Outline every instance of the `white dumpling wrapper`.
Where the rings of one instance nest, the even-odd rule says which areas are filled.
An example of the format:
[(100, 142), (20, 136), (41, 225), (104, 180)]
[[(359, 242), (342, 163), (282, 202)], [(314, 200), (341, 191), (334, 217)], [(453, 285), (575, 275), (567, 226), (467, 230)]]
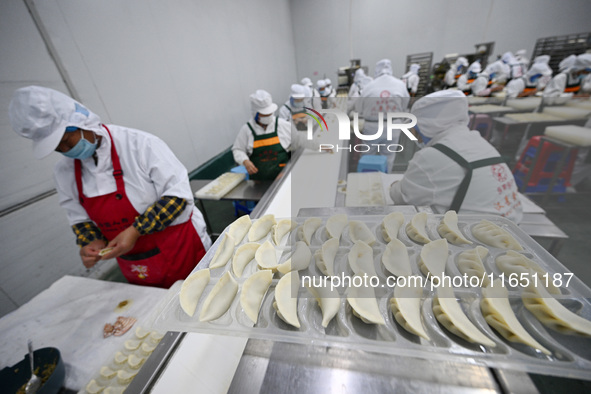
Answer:
[(421, 287), (413, 286), (409, 280), (406, 286), (396, 286), (394, 290), (394, 296), (390, 300), (390, 308), (396, 320), (404, 329), (412, 334), (419, 336), (427, 340), (430, 339), (423, 326), (421, 316), (421, 302), (423, 291)]
[(508, 232), (502, 228), (491, 222), (483, 219), (472, 228), (472, 234), (477, 239), (487, 245), (503, 249), (507, 249), (519, 251), (523, 251), (523, 248), (517, 240)]
[(457, 245), (468, 244), (472, 244), (472, 241), (468, 240), (462, 233), (458, 226), (458, 217), (456, 211), (450, 210), (445, 213), (440, 223), (437, 228), (438, 232), (442, 237), (446, 239), (452, 244)]
[(427, 212), (420, 212), (415, 214), (411, 220), (406, 227), (406, 232), (410, 239), (418, 243), (422, 243), (426, 244), (431, 242), (426, 231), (426, 227), (428, 216)]
[(315, 258), (317, 267), (324, 275), (331, 276), (335, 276), (334, 269), (334, 263), (339, 246), (339, 239), (335, 237), (330, 239), (323, 243), (321, 249), (317, 250), (315, 254)]
[(403, 225), (405, 220), (404, 215), (400, 212), (393, 212), (384, 217), (381, 225), (382, 227), (382, 235), (385, 241), (388, 242), (398, 238), (398, 234), (400, 229)]
[[(330, 322), (337, 314), (340, 308), (341, 301), (339, 293), (336, 289), (325, 286), (315, 286), (312, 279), (311, 281), (304, 281), (304, 285), (310, 292), (316, 300), (321, 309), (323, 318), (322, 321), (322, 326), (326, 328)], [(336, 238), (338, 242), (338, 238)]]
[(302, 241), (297, 241), (295, 247), (295, 249), (290, 258), (283, 263), (277, 266), (277, 269), (280, 273), (285, 274), (291, 271), (298, 271), (303, 270), (309, 267), (311, 261), (312, 255), (309, 247)]
[(234, 240), (235, 244), (236, 245), (240, 244), (244, 237), (249, 231), (252, 224), (252, 222), (249, 215), (243, 215), (231, 224), (228, 229), (227, 234), (231, 235)]
[(248, 238), (249, 242), (255, 242), (260, 240), (266, 236), (270, 232), (272, 227), (277, 223), (273, 214), (268, 214), (256, 220), (251, 226), (248, 232)]
[(283, 237), (297, 227), (297, 223), (290, 219), (282, 219), (277, 222), (277, 224), (272, 228), (272, 232), (273, 240), (277, 246), (280, 244)]
[(122, 385), (126, 385), (128, 384), (132, 381), (139, 371), (129, 372), (123, 369), (117, 372), (117, 379), (118, 383)]
[[(514, 251), (510, 250), (504, 255), (501, 255), (496, 258), (495, 262), (498, 269), (505, 273), (506, 277), (509, 278), (512, 274), (517, 275), (517, 278), (521, 278), (521, 274), (525, 274), (524, 277), (526, 277), (530, 280), (536, 280), (529, 276), (534, 273), (538, 275), (538, 284), (545, 287), (546, 283), (542, 276), (548, 273), (537, 264), (537, 263), (523, 255)], [(561, 293), (560, 289), (553, 285), (553, 281), (549, 279), (547, 289), (550, 293), (559, 295)]]
[(459, 254), (457, 264), (458, 269), (462, 274), (466, 274), (469, 283), (471, 283), (470, 278), (474, 277), (478, 277), (478, 283), (485, 287), (489, 285), (490, 281), (483, 263), (483, 259), (485, 259), (488, 254), (488, 248), (481, 246), (477, 246), (473, 249), (465, 251)]
[(387, 245), (384, 250), (381, 261), (386, 269), (395, 276), (409, 276), (413, 274), (407, 248), (403, 243), (396, 238), (393, 238)]
[(262, 269), (270, 269), (276, 272), (278, 264), (276, 248), (268, 239), (258, 248), (255, 254), (255, 259), (258, 265)]
[(239, 278), (241, 277), (245, 268), (254, 258), (257, 251), (261, 245), (257, 243), (253, 242), (248, 242), (238, 247), (234, 256), (232, 260), (232, 268), (234, 275)]
[(231, 257), (234, 251), (234, 248), (236, 243), (233, 237), (228, 233), (226, 233), (218, 246), (210, 263), (208, 268), (212, 269), (221, 267), (225, 266)]
[(104, 386), (98, 384), (95, 379), (92, 379), (87, 385), (85, 389), (89, 394), (97, 394), (103, 391), (104, 387)]
[[(378, 303), (376, 299), (374, 289), (370, 286), (353, 286), (348, 288), (347, 295), (347, 300), (351, 307), (354, 315), (358, 317), (364, 322), (368, 324), (376, 324), (385, 325), (385, 321), (379, 309)], [(351, 281), (354, 282), (354, 276)]]
[(316, 230), (321, 226), (322, 222), (321, 218), (309, 218), (305, 220), (303, 225), (299, 227), (298, 232), (299, 239), (303, 241), (310, 246), (312, 237)]
[(446, 239), (438, 239), (423, 246), (420, 253), (418, 265), (422, 273), (428, 276), (436, 276), (440, 278), (443, 276), (448, 256), (448, 244)]
[(351, 268), (355, 275), (362, 276), (364, 273), (371, 277), (372, 276), (378, 277), (374, 266), (374, 262), (373, 249), (369, 245), (362, 241), (357, 241), (351, 248), (348, 254), (348, 258), (349, 264)]
[[(200, 298), (203, 292), (210, 280), (210, 269), (201, 269), (189, 275), (184, 281), (180, 289), (179, 299), (181, 307), (186, 314), (192, 317), (194, 314)], [(144, 337), (148, 335), (147, 332)]]
[(110, 379), (114, 377), (117, 373), (117, 371), (112, 369), (107, 366), (102, 366), (100, 369), (100, 374), (102, 378), (106, 379)]
[(255, 324), (257, 323), (260, 308), (265, 295), (272, 282), (273, 276), (273, 272), (270, 270), (261, 270), (252, 275), (243, 283), (240, 298), (240, 304), (248, 318)]
[(340, 238), (341, 235), (348, 222), (348, 216), (345, 214), (336, 214), (327, 219), (326, 228), (327, 233), (330, 238)]
[(205, 300), (201, 311), (199, 321), (204, 322), (214, 320), (222, 316), (230, 307), (235, 297), (239, 287), (237, 282), (228, 270), (224, 274), (215, 285)]
[(292, 286), (295, 286), (295, 292), (300, 288), (300, 280), (298, 271), (291, 271), (282, 277), (278, 282), (275, 288), (275, 301), (272, 305), (280, 318), (287, 323), (297, 328), (300, 328), (300, 324), (297, 313), (298, 296), (292, 297)]
[(354, 220), (349, 222), (349, 237), (354, 243), (358, 241), (362, 241), (369, 245), (373, 245), (376, 241), (376, 237), (364, 222)]

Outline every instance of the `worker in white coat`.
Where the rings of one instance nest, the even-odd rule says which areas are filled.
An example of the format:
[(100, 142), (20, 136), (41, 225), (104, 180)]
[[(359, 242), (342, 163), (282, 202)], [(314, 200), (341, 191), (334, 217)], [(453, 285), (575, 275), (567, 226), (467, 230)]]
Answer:
[[(318, 109), (320, 104), (319, 99), (320, 94), (314, 87), (314, 85), (310, 78), (306, 77), (301, 80), (300, 84), (306, 88), (306, 93), (305, 106), (312, 107)], [(313, 103), (318, 99), (317, 107), (315, 103)]]
[(318, 80), (316, 85), (318, 91), (320, 95), (319, 99), (313, 101), (315, 108), (330, 109), (335, 108), (336, 104), (334, 97), (335, 96), (331, 96), (332, 91), (327, 87), (326, 78)]
[(415, 97), (418, 90), (418, 87), (420, 80), (418, 73), (420, 69), (420, 65), (415, 63), (411, 64), (407, 73), (402, 76), (401, 80), (406, 84), (408, 92), (411, 97)]
[(564, 70), (552, 78), (544, 90), (543, 95), (544, 99), (547, 104), (552, 104), (552, 98), (556, 98), (565, 93), (570, 93), (574, 95), (578, 94), (581, 88), (581, 83), (587, 75), (591, 73), (591, 54), (581, 54), (576, 57), (573, 63), (572, 58), (565, 59), (565, 62), (561, 63)]
[(331, 97), (336, 97), (336, 89), (334, 89), (332, 85), (332, 81), (328, 78), (327, 78), (323, 81), (325, 81), (325, 88), (328, 93), (328, 96)]
[(505, 88), (506, 96), (507, 98), (525, 97), (530, 96), (542, 91), (550, 80), (552, 75), (552, 70), (546, 63), (534, 63), (531, 68), (527, 71), (525, 75), (519, 78), (515, 78), (508, 82)]
[(448, 88), (456, 86), (456, 81), (464, 72), (465, 67), (468, 67), (469, 63), (465, 57), (461, 56), (456, 59), (456, 61), (450, 67), (450, 69), (445, 73), (444, 81)]
[(306, 89), (303, 85), (296, 84), (292, 84), (290, 97), (279, 110), (279, 118), (283, 119), (289, 122), (293, 122), (296, 128), (303, 131), (307, 129), (307, 120), (305, 107)]
[(364, 87), (368, 85), (374, 79), (366, 75), (363, 69), (360, 68), (356, 70), (354, 78), (354, 83), (351, 85), (348, 96), (347, 109), (348, 114), (353, 110), (354, 110), (356, 101), (360, 97)]
[(527, 70), (529, 68), (530, 64), (530, 59), (526, 57), (527, 52), (525, 49), (521, 49), (517, 51), (516, 50), (515, 57), (518, 62), (522, 67), (523, 70)]
[(522, 66), (515, 57), (512, 52), (508, 51), (503, 54), (501, 58), (501, 61), (508, 66), (509, 70), (508, 80), (518, 78), (524, 75), (527, 70), (522, 67)]
[(478, 76), (478, 75), (482, 70), (482, 68), (479, 60), (474, 61), (468, 68), (467, 72), (458, 78), (457, 85), (458, 89), (462, 91), (465, 95), (469, 95), (472, 93), (471, 86)]
[(100, 260), (116, 258), (123, 274), (130, 283), (162, 287), (169, 287), (178, 280), (183, 279), (192, 271), (211, 244), (202, 215), (195, 206), (187, 171), (164, 142), (155, 136), (132, 128), (102, 124), (100, 118), (82, 104), (55, 90), (37, 86), (30, 86), (16, 90), (9, 107), (10, 120), (13, 128), (19, 135), (33, 140), (33, 154), (40, 159), (55, 151), (65, 156), (55, 165), (54, 176), (60, 204), (66, 211), (69, 222), (75, 234), (83, 265), (90, 268)]
[(471, 131), (467, 126), (469, 120), (468, 109), (468, 101), (464, 94), (456, 90), (444, 90), (430, 94), (419, 100), (413, 105), (412, 112), (417, 118), (415, 130), (425, 145), (411, 160), (403, 178), (391, 185), (390, 194), (394, 204), (406, 204), (432, 206), (439, 212), (450, 210), (462, 213), (494, 214), (504, 216), (518, 223), (522, 217), (522, 208), (514, 178), (510, 170), (493, 146), (483, 139), (478, 131)]
[(471, 91), (474, 96), (489, 97), (492, 93), (502, 90), (507, 79), (508, 73), (508, 68), (499, 60), (490, 64), (482, 71), (471, 85)]

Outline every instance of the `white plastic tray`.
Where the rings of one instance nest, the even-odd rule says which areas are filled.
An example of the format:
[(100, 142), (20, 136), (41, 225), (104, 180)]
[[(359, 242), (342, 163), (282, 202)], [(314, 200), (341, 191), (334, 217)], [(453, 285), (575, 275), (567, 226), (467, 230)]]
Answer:
[(234, 188), (245, 179), (246, 174), (242, 173), (236, 173), (228, 172), (223, 174), (200, 189), (195, 192), (195, 197), (200, 198), (216, 200), (220, 199)]

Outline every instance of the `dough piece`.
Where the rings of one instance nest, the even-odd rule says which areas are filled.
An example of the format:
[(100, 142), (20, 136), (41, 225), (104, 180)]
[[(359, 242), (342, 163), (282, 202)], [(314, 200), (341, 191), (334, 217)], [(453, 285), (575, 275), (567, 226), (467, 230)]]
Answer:
[(232, 223), (229, 227), (226, 233), (230, 235), (234, 240), (235, 246), (241, 243), (245, 235), (249, 232), (252, 222), (249, 215), (243, 215)]
[(118, 383), (122, 385), (126, 385), (130, 383), (137, 374), (138, 372), (139, 371), (129, 372), (125, 370), (119, 370), (117, 373), (117, 377)]
[(127, 362), (128, 356), (119, 351), (115, 353), (114, 360), (114, 361), (116, 365), (121, 365)]
[(305, 220), (303, 225), (298, 229), (298, 233), (299, 239), (304, 241), (308, 245), (310, 245), (312, 237), (316, 230), (321, 226), (322, 222), (321, 218), (309, 218)]
[(266, 236), (270, 232), (272, 227), (277, 223), (273, 214), (269, 214), (265, 215), (254, 222), (251, 226), (248, 232), (248, 240), (251, 242), (255, 242), (260, 240)]
[(140, 348), (141, 350), (141, 354), (144, 356), (149, 356), (155, 349), (157, 345), (151, 345), (147, 343), (143, 342)]
[(326, 230), (330, 238), (335, 238), (339, 239), (342, 233), (348, 222), (348, 216), (345, 214), (336, 214), (327, 219), (326, 225)]
[(349, 221), (349, 237), (354, 243), (358, 241), (362, 241), (369, 245), (373, 245), (376, 241), (375, 235), (371, 231), (366, 224), (360, 221)]
[(152, 331), (149, 337), (149, 341), (154, 344), (157, 345), (162, 339), (164, 335), (158, 332), (154, 331)]
[[(316, 300), (322, 312), (323, 319), (322, 320), (322, 326), (326, 328), (330, 322), (339, 311), (341, 302), (338, 291), (327, 286), (315, 286), (312, 280), (308, 281), (304, 281), (304, 286), (306, 287)], [(332, 238), (338, 240), (338, 238)]]
[(142, 341), (140, 340), (135, 340), (132, 339), (125, 341), (124, 346), (125, 349), (129, 351), (134, 351), (138, 349)]
[(131, 354), (128, 358), (127, 362), (130, 368), (136, 370), (134, 369), (139, 369), (143, 364), (145, 360), (145, 358), (136, 356), (135, 354)]
[[(363, 286), (357, 287), (353, 286), (348, 288), (347, 302), (351, 305), (354, 316), (359, 317), (364, 322), (368, 324), (378, 324), (385, 325), (385, 321), (380, 312), (377, 300), (376, 301), (374, 289), (370, 286)], [(354, 276), (351, 281), (354, 282)]]
[(226, 233), (223, 238), (216, 251), (209, 265), (209, 268), (212, 269), (221, 267), (225, 266), (231, 257), (234, 251), (234, 247), (236, 243), (232, 236), (230, 234)]
[[(203, 269), (196, 271), (187, 277), (183, 283), (180, 290), (179, 299), (181, 307), (186, 314), (192, 317), (194, 314), (201, 296), (210, 279), (210, 269)], [(144, 337), (150, 333), (146, 331)], [(137, 335), (137, 329), (136, 331), (136, 337)]]
[[(138, 326), (135, 331), (135, 334), (138, 339), (143, 339), (149, 335), (150, 331)], [(182, 289), (181, 290), (182, 292)]]
[(386, 269), (395, 276), (409, 276), (413, 274), (407, 249), (403, 243), (396, 238), (393, 238), (388, 244), (384, 250), (381, 260)]
[[(412, 334), (419, 336), (427, 340), (431, 340), (424, 329), (421, 319), (421, 301), (423, 290), (421, 287), (413, 286), (409, 280), (406, 286), (396, 286), (394, 290), (394, 296), (390, 300), (390, 308), (396, 320), (404, 329)], [(416, 286), (417, 282), (414, 283)]]
[(206, 298), (202, 307), (199, 320), (202, 322), (206, 322), (217, 319), (223, 315), (230, 307), (238, 290), (238, 284), (229, 271), (226, 271), (224, 275), (220, 278)]
[[(538, 275), (538, 286), (546, 286), (544, 275), (548, 273), (535, 262), (523, 255), (519, 253), (510, 250), (504, 255), (498, 256), (495, 261), (498, 269), (505, 273), (505, 274), (508, 279), (510, 274), (516, 274), (518, 279), (520, 279), (522, 272), (529, 281), (536, 280), (532, 278), (533, 273)], [(560, 295), (561, 293), (560, 289), (555, 286), (551, 280), (548, 280), (548, 285), (547, 289), (550, 293)]]
[(496, 279), (492, 285), (483, 288), (482, 292), (483, 298), (480, 304), (481, 310), (486, 321), (492, 327), (508, 341), (522, 343), (541, 351), (546, 354), (550, 355), (552, 353), (535, 340), (525, 329), (518, 320), (511, 307), (508, 297), (508, 292), (500, 279)]
[(255, 259), (260, 269), (271, 269), (274, 273), (277, 269), (278, 263), (277, 259), (277, 255), (275, 247), (268, 239), (257, 249), (255, 255)]
[(105, 387), (98, 384), (95, 379), (93, 379), (87, 384), (86, 389), (86, 391), (90, 394), (97, 394), (103, 391), (104, 388)]
[(240, 298), (240, 304), (248, 318), (255, 324), (257, 324), (260, 307), (264, 297), (268, 289), (272, 282), (273, 276), (273, 272), (270, 270), (262, 270), (253, 274), (243, 283)]
[(284, 236), (290, 232), (297, 227), (297, 223), (290, 219), (280, 219), (276, 225), (272, 227), (272, 234), (273, 240), (276, 245), (279, 245)]
[(460, 253), (458, 257), (457, 266), (460, 272), (468, 277), (468, 283), (470, 283), (470, 277), (478, 277), (478, 283), (485, 287), (489, 285), (490, 279), (487, 275), (485, 268), (482, 261), (488, 254), (488, 248), (481, 246), (476, 246), (476, 248)]
[(237, 249), (235, 254), (232, 260), (232, 268), (234, 275), (239, 278), (241, 277), (245, 268), (253, 259), (257, 251), (261, 245), (257, 243), (253, 242), (249, 242), (242, 245)]
[(362, 241), (356, 241), (354, 245), (351, 248), (348, 257), (349, 264), (355, 275), (361, 276), (365, 273), (369, 276), (377, 276), (374, 265), (374, 261), (373, 250), (369, 245)]
[(126, 388), (127, 387), (118, 387), (108, 386), (110, 387), (106, 387), (103, 391), (103, 394), (123, 394)]
[(401, 228), (405, 220), (404, 215), (400, 212), (393, 212), (384, 217), (381, 225), (382, 227), (382, 235), (385, 241), (388, 242), (398, 238), (399, 229)]
[(339, 246), (339, 239), (335, 237), (330, 239), (323, 244), (321, 248), (315, 252), (316, 265), (323, 274), (329, 276), (334, 276), (334, 262)]
[(414, 215), (410, 222), (406, 225), (406, 232), (410, 239), (418, 243), (426, 244), (431, 242), (427, 234), (426, 230), (426, 226), (428, 215), (426, 212), (421, 212)]
[(427, 276), (434, 276), (441, 277), (444, 273), (448, 255), (448, 244), (446, 239), (438, 239), (438, 240), (430, 242), (422, 247), (418, 265), (422, 273)]
[(481, 332), (468, 318), (464, 313), (454, 295), (453, 288), (441, 286), (437, 288), (437, 295), (433, 300), (433, 311), (438, 321), (447, 329), (454, 334), (471, 343), (479, 343), (486, 346), (495, 347), (495, 343)]
[(304, 241), (298, 241), (295, 246), (295, 250), (289, 259), (282, 264), (278, 265), (277, 269), (280, 273), (285, 274), (291, 271), (296, 271), (303, 270), (309, 267), (312, 258), (312, 254), (309, 248)]
[(292, 286), (295, 286), (296, 292), (300, 285), (300, 280), (298, 271), (291, 271), (282, 277), (278, 282), (275, 289), (275, 301), (273, 304), (274, 309), (277, 311), (277, 315), (285, 322), (297, 328), (300, 328), (300, 323), (297, 314), (297, 305), (298, 297), (292, 297)]
[(458, 226), (458, 217), (456, 211), (450, 210), (445, 213), (437, 229), (439, 234), (449, 242), (455, 245), (472, 244), (472, 242), (464, 237), (460, 230)]
[(100, 374), (102, 378), (106, 379), (110, 379), (114, 377), (117, 373), (117, 371), (113, 370), (107, 366), (102, 366), (100, 369)]
[(472, 233), (476, 239), (490, 246), (505, 249), (509, 249), (519, 251), (523, 250), (523, 248), (513, 236), (505, 230), (491, 222), (483, 219), (472, 228)]
[(526, 288), (522, 294), (522, 300), (526, 308), (541, 322), (548, 327), (563, 334), (570, 335), (576, 334), (591, 337), (591, 321), (585, 319), (569, 310), (556, 300), (545, 288), (538, 283), (537, 287), (532, 284)]

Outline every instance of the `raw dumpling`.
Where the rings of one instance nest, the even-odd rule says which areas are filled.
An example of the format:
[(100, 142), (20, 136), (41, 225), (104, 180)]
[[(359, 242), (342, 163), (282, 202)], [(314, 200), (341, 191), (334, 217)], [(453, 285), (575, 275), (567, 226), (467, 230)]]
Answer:
[(330, 238), (335, 238), (339, 239), (342, 233), (348, 222), (348, 216), (345, 214), (337, 214), (332, 216), (327, 220), (326, 225), (326, 230)]
[(240, 304), (248, 318), (255, 324), (257, 324), (260, 307), (264, 297), (268, 289), (272, 282), (273, 276), (273, 272), (270, 270), (262, 270), (253, 274), (243, 283), (240, 298)]
[(482, 246), (476, 246), (476, 248), (460, 253), (458, 257), (457, 266), (460, 272), (466, 275), (468, 279), (467, 283), (471, 284), (470, 277), (478, 277), (478, 283), (483, 287), (489, 286), (490, 278), (488, 277), (484, 266), (482, 260), (485, 259), (488, 254), (488, 249)]
[[(193, 273), (186, 278), (181, 287), (179, 298), (181, 307), (186, 314), (192, 317), (193, 316), (201, 296), (210, 279), (210, 269), (202, 269)], [(147, 336), (147, 332), (144, 336)]]
[(122, 369), (117, 372), (117, 379), (118, 383), (122, 385), (126, 385), (130, 383), (137, 374), (140, 371), (129, 372), (125, 370)]
[(399, 230), (403, 225), (405, 220), (404, 215), (400, 212), (393, 212), (384, 217), (381, 225), (382, 227), (382, 235), (385, 241), (389, 242), (398, 237)]
[[(545, 286), (547, 281), (542, 277), (548, 273), (535, 262), (519, 253), (510, 250), (504, 255), (498, 256), (495, 261), (498, 268), (505, 273), (507, 280), (512, 275), (521, 281), (522, 274), (530, 281), (534, 280), (530, 274), (538, 274), (538, 284), (541, 286)], [(561, 293), (560, 289), (555, 286), (554, 285), (552, 280), (548, 280), (548, 287), (547, 289), (550, 293), (559, 295)]]
[(491, 347), (496, 347), (495, 343), (481, 332), (468, 318), (464, 313), (453, 292), (453, 288), (441, 286), (437, 288), (437, 295), (433, 300), (433, 311), (438, 321), (447, 329), (454, 334), (469, 342), (482, 344)]
[(428, 215), (426, 212), (421, 212), (414, 215), (410, 222), (406, 225), (406, 232), (410, 239), (416, 242), (421, 243), (427, 244), (431, 241), (428, 236), (426, 232), (426, 226)]
[(293, 230), (298, 224), (290, 219), (280, 219), (277, 223), (272, 229), (273, 239), (276, 245), (279, 245), (284, 236)]
[(539, 350), (546, 354), (552, 353), (535, 340), (525, 329), (518, 320), (510, 305), (508, 297), (508, 292), (501, 280), (497, 279), (492, 285), (483, 288), (482, 292), (483, 298), (480, 305), (483, 315), (488, 324), (503, 336), (507, 341), (522, 343)]
[(235, 254), (232, 260), (232, 268), (235, 275), (239, 278), (241, 277), (245, 268), (253, 259), (257, 251), (261, 245), (257, 243), (253, 242), (249, 242), (242, 245), (237, 249)]
[(278, 282), (275, 288), (275, 301), (273, 304), (274, 309), (277, 311), (277, 315), (285, 322), (297, 328), (300, 328), (300, 323), (297, 314), (297, 302), (298, 300), (297, 295), (292, 298), (292, 288), (297, 292), (300, 286), (300, 281), (298, 271), (291, 271), (282, 277)]
[(308, 245), (310, 245), (312, 237), (315, 231), (321, 226), (322, 222), (320, 218), (309, 218), (305, 220), (303, 225), (298, 229), (298, 233), (299, 239), (304, 241)]
[(388, 244), (384, 250), (382, 257), (382, 262), (385, 268), (391, 273), (396, 276), (408, 276), (412, 275), (412, 271), (408, 252), (406, 246), (396, 238), (393, 238)]
[(369, 245), (375, 244), (376, 239), (374, 235), (371, 231), (366, 224), (360, 221), (349, 221), (349, 237), (354, 243), (358, 241), (362, 241)]
[(541, 322), (550, 328), (563, 334), (571, 335), (576, 334), (591, 337), (591, 322), (572, 312), (565, 307), (549, 294), (545, 287), (538, 284), (538, 286), (531, 285), (526, 288), (522, 294), (522, 300), (526, 308)]
[(472, 244), (472, 242), (465, 238), (458, 227), (458, 217), (456, 212), (452, 210), (445, 213), (437, 229), (439, 234), (449, 242), (456, 245), (467, 244)]
[(131, 369), (139, 369), (143, 364), (145, 360), (145, 358), (136, 356), (135, 354), (130, 354), (128, 358), (128, 364)]
[[(370, 286), (353, 286), (348, 288), (347, 302), (351, 305), (354, 316), (359, 317), (364, 322), (370, 324), (379, 324), (384, 325), (385, 321), (380, 312), (378, 304), (375, 295), (374, 289)], [(353, 277), (351, 282), (354, 282), (355, 277)]]
[(414, 286), (413, 287), (409, 281), (407, 286), (396, 286), (394, 290), (394, 297), (390, 299), (390, 308), (397, 322), (406, 330), (412, 334), (417, 335), (427, 340), (430, 340), (422, 324), (420, 306), (423, 291), (421, 287)]
[(440, 278), (443, 276), (448, 256), (448, 244), (446, 239), (438, 239), (438, 240), (430, 242), (422, 247), (420, 254), (418, 265), (422, 273), (428, 276), (436, 276)]
[(270, 269), (276, 272), (278, 264), (276, 250), (272, 243), (268, 240), (257, 249), (255, 255), (255, 259), (258, 265), (262, 269)]
[(510, 233), (491, 222), (483, 219), (472, 228), (472, 233), (476, 239), (490, 246), (505, 249), (509, 249), (519, 251), (523, 250), (523, 248), (515, 238)]
[(106, 379), (110, 379), (114, 377), (116, 375), (117, 371), (112, 369), (107, 366), (102, 366), (100, 369), (100, 374), (102, 378)]
[(298, 241), (295, 246), (295, 250), (292, 254), (290, 258), (282, 264), (281, 264), (276, 268), (280, 273), (285, 274), (291, 271), (297, 271), (306, 269), (310, 265), (312, 254), (308, 246), (303, 241)]
[[(323, 318), (322, 322), (322, 326), (326, 328), (330, 322), (338, 312), (340, 307), (340, 295), (336, 289), (326, 286), (315, 286), (312, 279), (309, 281), (304, 281), (304, 285), (314, 297), (318, 303), (321, 309)], [(338, 241), (338, 238), (332, 238), (335, 239)]]
[(227, 234), (231, 235), (234, 240), (236, 246), (241, 242), (244, 237), (248, 232), (252, 224), (252, 222), (249, 215), (244, 215), (236, 220), (230, 225), (228, 229)]
[(238, 290), (238, 284), (229, 271), (226, 271), (213, 288), (204, 302), (200, 315), (200, 321), (205, 322), (217, 319), (221, 316), (228, 310), (232, 303)]
[(104, 388), (105, 387), (98, 384), (95, 379), (93, 379), (87, 384), (86, 388), (86, 392), (87, 392), (90, 394), (97, 394), (103, 391)]
[(266, 236), (270, 231), (271, 229), (276, 223), (274, 215), (270, 214), (265, 215), (254, 222), (251, 226), (248, 232), (248, 240), (251, 242), (255, 242), (260, 240)]
[(357, 241), (351, 248), (348, 257), (349, 264), (351, 268), (355, 275), (363, 276), (364, 273), (371, 277), (372, 276), (378, 277), (374, 266), (373, 249), (369, 245), (362, 241)]
[(231, 257), (236, 243), (232, 236), (228, 233), (226, 233), (223, 238), (218, 247), (209, 265), (209, 268), (212, 269), (221, 267), (225, 266), (228, 261)]
[(323, 244), (321, 248), (315, 252), (315, 256), (316, 264), (319, 270), (325, 275), (330, 276), (334, 276), (334, 262), (339, 246), (339, 238), (331, 238)]

